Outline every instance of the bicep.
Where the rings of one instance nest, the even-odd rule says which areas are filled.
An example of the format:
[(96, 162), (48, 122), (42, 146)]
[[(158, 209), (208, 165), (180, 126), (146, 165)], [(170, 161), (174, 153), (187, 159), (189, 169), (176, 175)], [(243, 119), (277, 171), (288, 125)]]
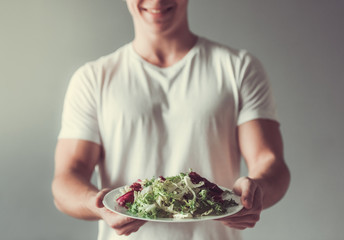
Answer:
[(76, 139), (60, 139), (57, 144), (56, 148), (55, 157), (55, 177), (60, 175), (72, 173), (79, 174), (86, 178), (86, 179), (90, 179), (95, 167), (101, 158), (102, 150), (101, 146), (95, 143), (88, 141)]
[(249, 121), (238, 126), (238, 138), (240, 150), (242, 155), (246, 161), (249, 172), (253, 173), (253, 169), (259, 168), (261, 170), (262, 167), (274, 166), (284, 162), (283, 151), (283, 145), (281, 133), (279, 127), (279, 123), (275, 121), (271, 120), (263, 119), (257, 119), (255, 120)]

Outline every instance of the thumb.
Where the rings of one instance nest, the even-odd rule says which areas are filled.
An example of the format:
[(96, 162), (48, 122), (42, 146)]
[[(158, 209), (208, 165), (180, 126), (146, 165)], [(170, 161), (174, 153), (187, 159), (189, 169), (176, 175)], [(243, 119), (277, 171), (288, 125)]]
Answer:
[(103, 189), (97, 193), (96, 198), (96, 205), (99, 209), (100, 208), (104, 207), (103, 202), (102, 204), (103, 199), (107, 193), (111, 191), (112, 190), (108, 188), (104, 188), (106, 189)]
[(241, 177), (236, 181), (234, 185), (233, 190), (237, 195), (241, 196), (241, 202), (246, 209), (251, 209), (253, 204), (254, 197), (257, 186), (255, 184), (253, 180), (248, 177)]

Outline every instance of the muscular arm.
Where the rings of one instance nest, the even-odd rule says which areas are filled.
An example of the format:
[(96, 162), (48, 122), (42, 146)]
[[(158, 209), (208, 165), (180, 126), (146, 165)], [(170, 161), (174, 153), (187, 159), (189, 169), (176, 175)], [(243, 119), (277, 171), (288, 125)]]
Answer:
[[(263, 199), (262, 206), (264, 208), (268, 208), (280, 200), (286, 192), (288, 188), (290, 180), (290, 174), (284, 160), (282, 139), (278, 123), (274, 121), (261, 119), (250, 121), (239, 126), (238, 131), (239, 144), (241, 152), (247, 164), (248, 170), (248, 177), (253, 180), (261, 187)], [(246, 198), (251, 198), (252, 194)]]
[(101, 146), (91, 142), (80, 140), (71, 140), (63, 139), (58, 142), (56, 150), (55, 163), (55, 173), (52, 185), (52, 190), (56, 207), (61, 211), (73, 217), (88, 220), (95, 220), (102, 219), (120, 235), (128, 235), (139, 230), (139, 229), (145, 222), (113, 213), (107, 210), (102, 204), (102, 200), (105, 195), (110, 189), (104, 189), (99, 191), (96, 187), (91, 184), (90, 180), (95, 167), (101, 158), (102, 149)]
[(244, 207), (240, 212), (232, 216), (220, 220), (227, 226), (234, 228), (241, 229), (254, 227), (259, 220), (262, 209), (268, 208), (278, 202), (284, 195), (288, 188), (290, 180), (290, 174), (288, 168), (285, 163), (283, 155), (283, 147), (281, 134), (279, 129), (279, 125), (276, 121), (258, 119), (260, 120), (253, 120), (243, 124), (238, 127), (238, 139), (241, 152), (247, 164), (248, 170), (248, 176), (239, 178), (234, 185), (233, 190), (241, 196), (241, 201)]
[(66, 139), (62, 139), (57, 143), (55, 158), (55, 173), (52, 185), (52, 190), (56, 207), (61, 211), (71, 216), (78, 218), (89, 220), (95, 220), (100, 218), (94, 209), (96, 205), (95, 200), (98, 190), (98, 189), (90, 183), (93, 171), (100, 158), (101, 151), (101, 147), (94, 143), (82, 140)]

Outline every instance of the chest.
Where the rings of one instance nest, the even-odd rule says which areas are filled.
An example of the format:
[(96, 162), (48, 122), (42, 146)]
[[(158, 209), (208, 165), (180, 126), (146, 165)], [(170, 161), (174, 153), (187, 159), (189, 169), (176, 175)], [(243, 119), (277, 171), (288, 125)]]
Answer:
[(235, 90), (231, 84), (230, 75), (221, 69), (207, 64), (187, 64), (177, 69), (171, 69), (160, 71), (157, 69), (146, 68), (138, 64), (134, 64), (116, 70), (104, 80), (104, 86), (100, 95), (101, 111), (101, 118), (108, 123), (112, 123), (122, 120), (134, 122), (144, 119), (149, 120), (164, 119), (168, 120), (173, 119), (193, 121), (206, 121), (210, 119), (226, 116), (230, 116), (234, 117), (236, 105), (234, 94)]

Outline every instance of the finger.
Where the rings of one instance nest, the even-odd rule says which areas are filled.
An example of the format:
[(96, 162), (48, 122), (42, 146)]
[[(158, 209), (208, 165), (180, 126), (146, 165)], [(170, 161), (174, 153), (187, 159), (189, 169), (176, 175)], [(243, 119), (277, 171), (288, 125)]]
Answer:
[(146, 221), (136, 220), (134, 219), (133, 221), (121, 226), (116, 229), (115, 229), (117, 234), (120, 235), (125, 235), (127, 236), (133, 233), (134, 232), (138, 231), (140, 227), (146, 223)]
[[(119, 230), (124, 228), (126, 226), (138, 220), (129, 217), (125, 217), (117, 214), (116, 215), (112, 220), (112, 223), (109, 225), (114, 229)], [(112, 215), (114, 214), (112, 213), (111, 213)]]
[(133, 226), (130, 226), (130, 228), (126, 235), (129, 235), (133, 233), (138, 231), (141, 227), (142, 226), (147, 222), (145, 221), (136, 221), (136, 222), (131, 225)]
[(96, 198), (96, 205), (99, 209), (100, 208), (104, 207), (103, 202), (102, 204), (103, 199), (108, 192), (112, 190), (108, 188), (106, 188), (102, 190), (97, 193)]
[(260, 217), (260, 215), (258, 214), (250, 214), (248, 215), (237, 217), (232, 218), (226, 222), (232, 223), (235, 224), (251, 223), (259, 221)]
[(256, 225), (255, 224), (252, 224), (248, 225), (234, 225), (228, 226), (228, 227), (240, 230), (244, 230), (248, 228), (252, 228)]
[(250, 228), (254, 227), (257, 222), (259, 221), (260, 217), (260, 215), (258, 214), (249, 214), (251, 215), (247, 215), (228, 219), (225, 221), (222, 222), (227, 226), (241, 229), (242, 228)]
[(251, 209), (253, 204), (253, 202), (255, 191), (256, 189), (254, 185), (250, 183), (249, 182), (246, 186), (246, 183), (243, 187), (243, 189), (241, 199), (243, 206), (247, 209)]
[(235, 191), (240, 195), (241, 195), (241, 201), (243, 205), (246, 209), (251, 209), (252, 207), (254, 197), (257, 186), (256, 185), (249, 177), (245, 177), (243, 178), (239, 178), (234, 187)]
[(234, 224), (230, 225), (229, 227), (242, 230), (247, 228), (251, 228), (255, 227), (255, 226), (257, 222), (246, 222), (248, 223)]
[(241, 215), (234, 216), (234, 215), (230, 217), (219, 219), (216, 220), (222, 222), (225, 224), (238, 224), (246, 222), (255, 222), (259, 221), (260, 217), (260, 213), (255, 213), (251, 214)]

